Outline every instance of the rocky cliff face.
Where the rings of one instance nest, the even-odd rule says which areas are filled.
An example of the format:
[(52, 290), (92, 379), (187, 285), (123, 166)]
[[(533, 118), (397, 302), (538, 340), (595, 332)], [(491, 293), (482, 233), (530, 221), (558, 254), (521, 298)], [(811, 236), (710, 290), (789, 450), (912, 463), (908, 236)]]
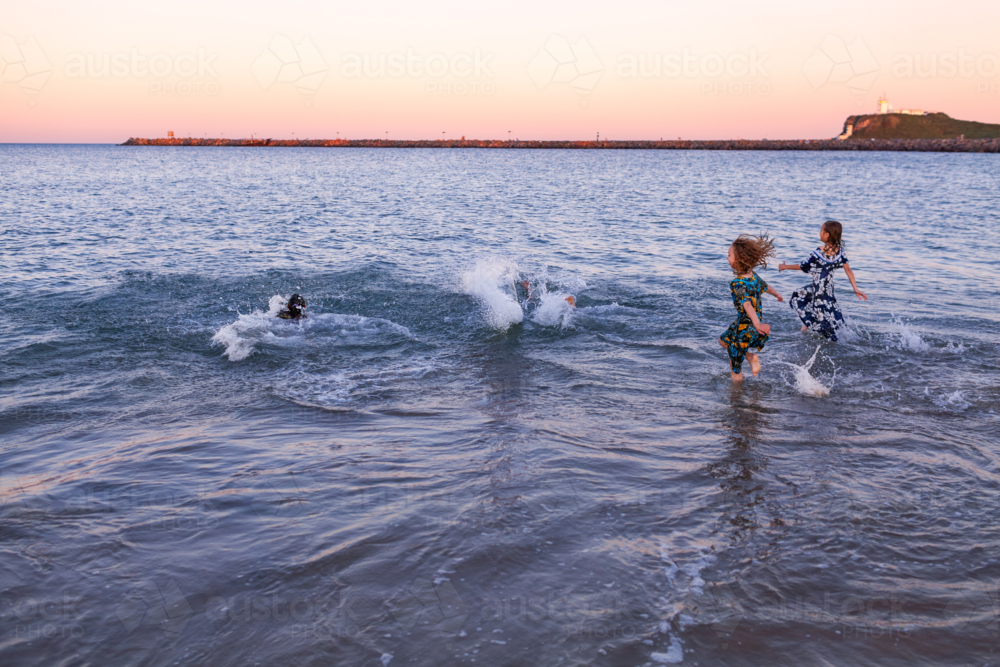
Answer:
[(844, 125), (845, 134), (849, 126), (853, 128), (853, 132), (848, 140), (871, 139), (957, 139), (964, 136), (965, 139), (985, 139), (1000, 138), (1000, 125), (954, 119), (943, 113), (933, 113), (920, 116), (901, 114), (867, 115), (855, 115), (847, 118)]

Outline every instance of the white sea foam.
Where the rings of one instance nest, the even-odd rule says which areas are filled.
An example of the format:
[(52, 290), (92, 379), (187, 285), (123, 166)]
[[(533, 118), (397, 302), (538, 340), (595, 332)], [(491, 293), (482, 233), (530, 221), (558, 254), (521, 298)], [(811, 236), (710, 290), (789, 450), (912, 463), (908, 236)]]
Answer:
[(805, 396), (824, 397), (828, 396), (831, 388), (826, 386), (813, 377), (809, 372), (815, 361), (819, 352), (820, 346), (817, 347), (813, 354), (807, 362), (801, 366), (787, 362), (782, 362), (794, 369), (795, 381), (795, 389)]
[(477, 299), (483, 308), (485, 318), (489, 326), (499, 331), (505, 331), (512, 325), (522, 322), (524, 316), (521, 306), (517, 303), (513, 291), (513, 286), (519, 274), (517, 265), (512, 259), (496, 256), (483, 257), (461, 274), (461, 288), (463, 292)]
[(270, 330), (273, 321), (278, 321), (277, 314), (285, 304), (285, 298), (280, 295), (271, 296), (267, 312), (255, 310), (251, 313), (239, 315), (236, 321), (223, 327), (212, 337), (212, 346), (226, 346), (223, 355), (235, 362), (245, 359), (253, 353), (255, 342), (269, 335), (273, 336)]
[(683, 649), (681, 640), (678, 637), (670, 635), (670, 646), (666, 652), (653, 652), (650, 657), (654, 663), (665, 664), (675, 664), (683, 662)]
[(560, 291), (541, 293), (539, 305), (532, 314), (532, 320), (544, 326), (559, 326), (566, 329), (572, 326), (573, 319), (577, 309), (566, 300), (571, 295)]
[(925, 352), (930, 350), (930, 346), (924, 342), (918, 333), (914, 331), (910, 324), (895, 316), (893, 319), (895, 342), (900, 349), (915, 352)]
[(972, 404), (964, 398), (962, 390), (957, 390), (949, 394), (945, 394), (933, 400), (934, 403), (942, 407), (955, 408), (961, 410), (971, 407)]
[(414, 338), (407, 328), (385, 319), (333, 313), (312, 314), (303, 320), (295, 321), (284, 320), (276, 317), (288, 298), (284, 296), (276, 295), (270, 298), (267, 312), (256, 310), (248, 314), (240, 314), (235, 321), (222, 327), (212, 338), (212, 345), (225, 347), (223, 354), (233, 362), (244, 360), (255, 352), (258, 345), (264, 344), (282, 347), (302, 345), (310, 339), (325, 338), (324, 344), (341, 345), (361, 344), (384, 336)]
[(705, 582), (701, 575), (702, 571), (716, 560), (709, 545), (694, 545), (682, 535), (675, 532), (668, 539), (660, 541), (660, 553), (661, 559), (664, 563), (664, 573), (673, 588), (679, 591), (699, 595), (703, 593)]
[(849, 325), (844, 325), (837, 330), (838, 339), (845, 343), (856, 343), (863, 340), (861, 335), (854, 328)]
[(357, 344), (369, 342), (374, 338), (381, 337), (392, 337), (397, 336), (415, 340), (415, 338), (408, 328), (386, 319), (334, 313), (312, 314), (308, 319), (302, 321), (302, 332), (314, 336), (321, 336), (336, 337), (338, 344)]
[(589, 315), (611, 316), (615, 315), (630, 316), (648, 316), (648, 311), (645, 311), (627, 306), (622, 306), (615, 302), (603, 305), (588, 307), (586, 310)]
[(692, 620), (683, 612), (686, 608), (686, 600), (703, 595), (706, 583), (702, 574), (716, 559), (712, 546), (692, 539), (688, 536), (675, 531), (666, 538), (660, 539), (660, 556), (664, 566), (664, 573), (670, 585), (679, 595), (664, 609), (668, 619), (660, 622), (659, 633), (669, 635), (670, 644), (666, 651), (656, 652), (650, 656), (653, 662), (664, 664), (674, 664), (683, 662), (683, 653), (682, 640), (669, 632), (671, 621), (676, 619), (681, 629)]

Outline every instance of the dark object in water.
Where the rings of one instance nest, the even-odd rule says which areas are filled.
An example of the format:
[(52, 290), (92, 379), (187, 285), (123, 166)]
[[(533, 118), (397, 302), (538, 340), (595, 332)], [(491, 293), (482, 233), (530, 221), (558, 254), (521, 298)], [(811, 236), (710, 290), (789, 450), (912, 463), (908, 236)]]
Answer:
[(307, 316), (304, 310), (307, 306), (306, 300), (297, 293), (292, 295), (287, 304), (285, 309), (280, 311), (277, 316), (282, 319), (298, 320)]

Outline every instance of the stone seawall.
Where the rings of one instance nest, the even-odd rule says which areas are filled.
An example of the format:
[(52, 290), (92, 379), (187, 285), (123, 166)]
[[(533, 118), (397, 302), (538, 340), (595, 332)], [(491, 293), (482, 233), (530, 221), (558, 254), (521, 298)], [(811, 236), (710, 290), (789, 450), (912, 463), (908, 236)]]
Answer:
[(638, 150), (783, 150), (806, 151), (900, 151), (1000, 153), (1000, 139), (882, 139), (860, 140), (744, 140), (590, 141), (515, 141), (493, 140), (381, 140), (377, 139), (345, 140), (224, 139), (172, 138), (130, 138), (122, 146), (147, 146), (302, 147), (427, 148), (524, 149), (615, 149)]

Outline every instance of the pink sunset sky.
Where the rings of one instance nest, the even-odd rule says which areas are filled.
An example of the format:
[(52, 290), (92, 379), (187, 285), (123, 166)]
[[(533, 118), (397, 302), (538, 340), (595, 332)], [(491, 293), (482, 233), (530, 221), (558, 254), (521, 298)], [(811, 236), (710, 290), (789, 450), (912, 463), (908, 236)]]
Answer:
[(475, 3), (450, 1), (346, 3), (294, 0), (279, 3), (190, 1), (39, 1), (6, 4), (0, 30), (0, 142), (120, 142), (130, 137), (194, 136), (198, 137), (351, 138), (461, 138), (587, 139), (717, 138), (829, 138), (839, 133), (846, 115), (873, 112), (883, 91), (896, 109), (940, 110), (956, 118), (1000, 123), (1000, 3), (972, 0), (863, 2), (729, 2), (549, 2)]

